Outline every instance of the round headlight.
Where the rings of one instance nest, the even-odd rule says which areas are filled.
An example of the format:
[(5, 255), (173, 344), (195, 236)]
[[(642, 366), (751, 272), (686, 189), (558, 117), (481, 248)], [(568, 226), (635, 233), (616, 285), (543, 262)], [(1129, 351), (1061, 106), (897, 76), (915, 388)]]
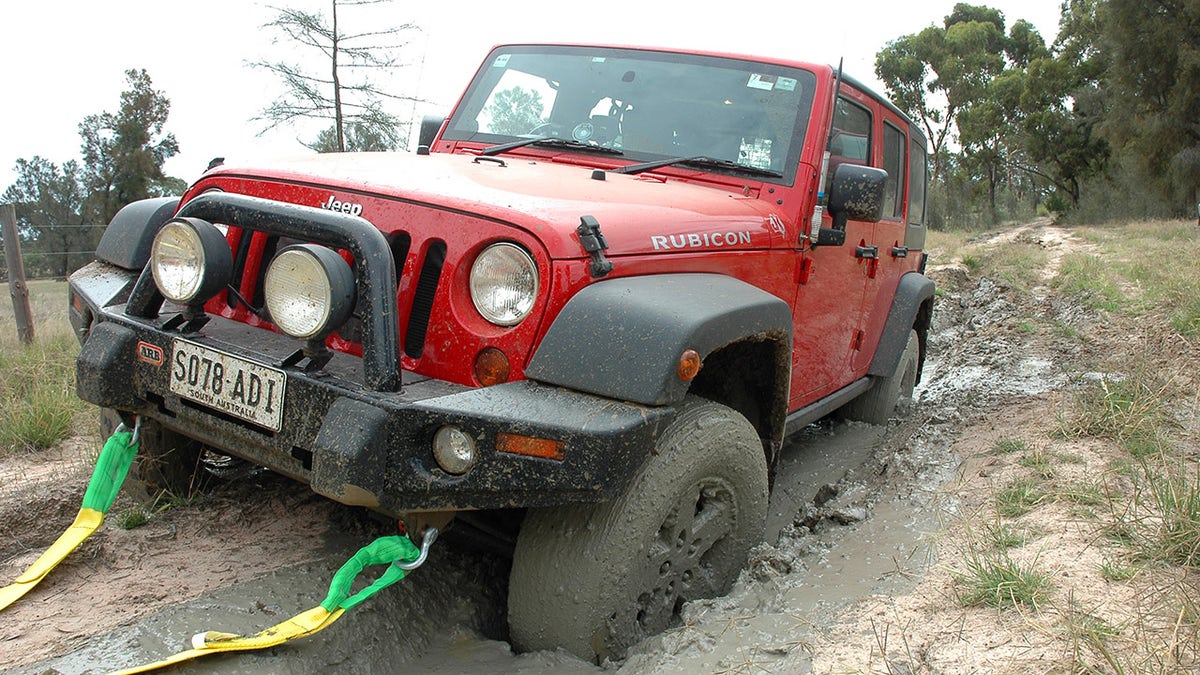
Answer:
[(337, 329), (348, 317), (353, 307), (354, 289), (353, 274), (348, 264), (333, 250), (320, 246), (306, 244), (287, 247), (280, 252), (271, 263), (265, 276), (264, 289), (266, 304), (272, 320), (281, 331), (294, 337), (308, 339), (320, 339)]
[(158, 289), (166, 299), (177, 304), (196, 305), (204, 302), (228, 285), (232, 270), (232, 256), (223, 234), (212, 224), (196, 218), (177, 218), (167, 222), (159, 231), (152, 242), (150, 263), (153, 278)]
[(537, 295), (538, 283), (538, 268), (531, 256), (523, 249), (511, 243), (499, 243), (488, 247), (478, 256), (472, 267), (470, 277), (470, 291), (473, 302), (480, 314), (491, 323), (502, 326), (512, 326), (523, 320), (532, 310)]

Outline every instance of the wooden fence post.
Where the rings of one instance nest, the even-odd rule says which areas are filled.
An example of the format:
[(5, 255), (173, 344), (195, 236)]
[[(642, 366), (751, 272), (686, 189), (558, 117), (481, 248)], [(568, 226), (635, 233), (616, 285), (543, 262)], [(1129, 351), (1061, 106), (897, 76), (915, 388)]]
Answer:
[(34, 328), (20, 249), (20, 244), (16, 224), (15, 208), (12, 204), (0, 205), (0, 218), (9, 277), (10, 295), (12, 299), (17, 328), (18, 337), (25, 345), (32, 344), (34, 337)]

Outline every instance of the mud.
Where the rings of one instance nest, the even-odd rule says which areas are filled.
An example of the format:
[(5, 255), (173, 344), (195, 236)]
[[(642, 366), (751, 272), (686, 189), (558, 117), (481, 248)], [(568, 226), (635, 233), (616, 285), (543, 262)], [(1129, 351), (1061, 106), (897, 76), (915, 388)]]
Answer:
[[(308, 673), (333, 669), (356, 672), (523, 673), (810, 672), (813, 646), (838, 615), (866, 597), (904, 592), (936, 561), (931, 537), (958, 508), (953, 490), (946, 487), (963, 470), (953, 444), (1007, 409), (1066, 385), (1080, 342), (1032, 336), (1017, 327), (1030, 316), (1082, 328), (1093, 317), (1044, 293), (1020, 298), (1000, 280), (970, 278), (960, 266), (930, 270), (941, 288), (924, 376), (914, 404), (903, 419), (885, 427), (827, 419), (792, 437), (784, 450), (771, 499), (766, 541), (754, 549), (734, 589), (725, 597), (687, 604), (682, 624), (638, 645), (624, 662), (595, 666), (558, 651), (515, 655), (505, 640), (506, 560), (448, 544), (436, 546), (426, 566), (312, 638), (260, 653), (213, 657), (188, 667), (188, 672), (257, 673)], [(0, 645), (0, 659), (18, 673), (88, 673), (150, 661), (181, 649), (193, 633), (209, 629), (250, 634), (318, 603), (335, 568), (373, 534), (373, 525), (342, 526), (336, 522), (311, 540), (318, 543), (310, 560), (277, 566), (266, 574), (202, 592), (183, 602), (128, 617), (123, 624), (93, 636), (76, 637), (53, 658), (22, 659), (12, 655), (14, 635)], [(173, 585), (186, 569), (160, 579)], [(115, 608), (98, 606), (86, 611), (102, 614)], [(285, 530), (272, 530), (272, 536), (286, 537)]]

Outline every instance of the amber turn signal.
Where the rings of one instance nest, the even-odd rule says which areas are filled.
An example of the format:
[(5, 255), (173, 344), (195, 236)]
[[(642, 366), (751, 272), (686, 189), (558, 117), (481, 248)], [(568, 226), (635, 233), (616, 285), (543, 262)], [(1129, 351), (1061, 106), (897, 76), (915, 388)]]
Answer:
[(496, 437), (496, 449), (501, 452), (561, 461), (565, 458), (565, 444), (559, 441), (499, 432)]
[(701, 360), (699, 355), (695, 350), (687, 349), (681, 353), (677, 367), (678, 376), (685, 382), (690, 382), (697, 376), (701, 368)]
[(506, 355), (501, 351), (493, 347), (487, 347), (477, 354), (474, 365), (474, 374), (477, 381), (484, 387), (507, 382), (510, 374), (510, 364)]

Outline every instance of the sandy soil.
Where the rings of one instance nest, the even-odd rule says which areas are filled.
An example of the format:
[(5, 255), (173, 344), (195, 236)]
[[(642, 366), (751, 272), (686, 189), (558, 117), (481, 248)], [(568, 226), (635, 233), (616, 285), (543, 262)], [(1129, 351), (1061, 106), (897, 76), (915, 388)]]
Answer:
[[(1105, 580), (1100, 567), (1118, 555), (1115, 545), (1095, 536), (1094, 513), (1108, 506), (1049, 499), (1007, 524), (1029, 536), (1008, 555), (1048, 573), (1053, 583), (1038, 608), (963, 608), (956, 576), (999, 518), (995, 512), (995, 492), (1028, 472), (1029, 451), (1054, 456), (1052, 482), (1091, 494), (1114, 494), (1122, 477), (1108, 468), (1118, 449), (1108, 442), (1050, 437), (1071, 404), (1070, 390), (1121, 337), (1105, 318), (1059, 298), (1045, 286), (1024, 294), (991, 277), (973, 278), (964, 266), (948, 261), (929, 270), (941, 290), (920, 398), (904, 420), (885, 428), (825, 421), (790, 440), (782, 462), (766, 542), (757, 548), (733, 591), (726, 597), (687, 605), (683, 625), (642, 643), (624, 662), (592, 666), (562, 653), (514, 655), (503, 638), (506, 561), (445, 545), (427, 567), (306, 644), (199, 664), (197, 672), (315, 672), (327, 669), (391, 672), (396, 668), (435, 673), (689, 672), (756, 673), (1070, 672), (1092, 667), (1106, 671), (1103, 656), (1079, 640), (1081, 622), (1122, 628), (1132, 621), (1169, 623), (1181, 606), (1168, 589), (1191, 581), (1146, 574), (1125, 583)], [(23, 672), (97, 672), (164, 656), (199, 629), (255, 631), (317, 602), (330, 571), (356, 548), (390, 527), (268, 474), (224, 484), (201, 500), (156, 512), (147, 525), (127, 531), (108, 524), (23, 602), (8, 610), (0, 627), (0, 668)], [(0, 468), (0, 575), (12, 579), (68, 524), (76, 511), (98, 441), (81, 436), (46, 454), (10, 458)], [(1034, 244), (1049, 252), (1042, 279), (1051, 280), (1064, 253), (1087, 246), (1066, 231), (1041, 223), (996, 236), (989, 245)], [(1028, 453), (997, 454), (998, 440), (1023, 440)], [(1146, 651), (1172, 650), (1148, 639)]]

